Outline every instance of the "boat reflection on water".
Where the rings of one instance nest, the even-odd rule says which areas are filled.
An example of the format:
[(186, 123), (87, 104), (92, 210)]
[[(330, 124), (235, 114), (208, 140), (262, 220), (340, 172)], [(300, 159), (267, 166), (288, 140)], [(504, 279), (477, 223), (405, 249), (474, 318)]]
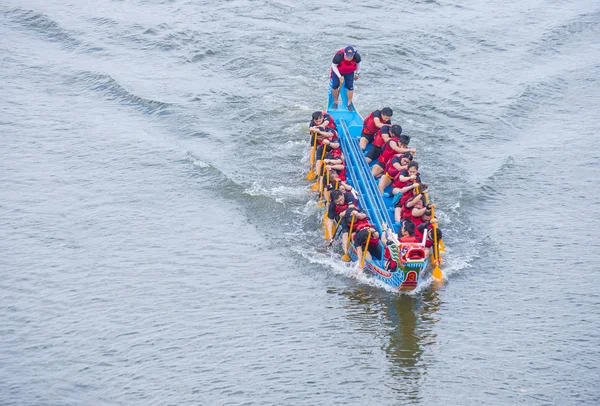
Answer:
[(427, 347), (436, 346), (436, 336), (433, 328), (439, 320), (436, 315), (441, 303), (438, 292), (432, 288), (417, 295), (393, 294), (374, 287), (356, 286), (342, 291), (332, 292), (346, 297), (349, 301), (345, 307), (349, 309), (348, 318), (357, 323), (362, 331), (370, 331), (382, 338), (381, 347), (389, 362), (389, 375), (398, 378), (393, 380), (393, 389), (405, 395), (407, 399), (418, 399), (420, 387), (423, 383), (428, 364)]

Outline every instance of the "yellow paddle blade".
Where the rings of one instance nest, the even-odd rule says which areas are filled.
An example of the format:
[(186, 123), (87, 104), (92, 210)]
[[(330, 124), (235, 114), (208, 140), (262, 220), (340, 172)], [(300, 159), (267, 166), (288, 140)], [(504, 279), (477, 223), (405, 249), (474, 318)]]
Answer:
[(444, 282), (443, 278), (441, 279), (433, 279), (432, 288), (435, 290), (439, 290), (443, 288), (444, 286)]
[(345, 254), (341, 257), (342, 261), (346, 262), (350, 262), (351, 260), (350, 256), (347, 254)]
[(315, 182), (312, 186), (312, 190), (317, 191), (319, 190), (319, 182)]
[(445, 246), (442, 239), (441, 241), (440, 239), (439, 243), (439, 247), (441, 252), (446, 252), (445, 250)]
[(364, 268), (364, 264), (367, 254), (371, 237), (371, 231), (369, 228), (368, 235), (364, 250), (363, 250), (361, 259), (360, 263), (360, 267), (361, 269)]
[(319, 200), (318, 202), (318, 206), (323, 207), (325, 204), (324, 200)]
[(329, 233), (329, 229), (327, 226), (325, 229), (324, 235), (324, 239), (326, 240), (330, 240), (331, 238), (330, 234)]
[(307, 175), (306, 178), (308, 180), (314, 180), (316, 178), (316, 174), (315, 174), (314, 170), (311, 169)]
[(434, 279), (440, 280), (443, 279), (442, 272), (442, 271), (437, 264), (434, 268), (433, 272), (432, 274)]

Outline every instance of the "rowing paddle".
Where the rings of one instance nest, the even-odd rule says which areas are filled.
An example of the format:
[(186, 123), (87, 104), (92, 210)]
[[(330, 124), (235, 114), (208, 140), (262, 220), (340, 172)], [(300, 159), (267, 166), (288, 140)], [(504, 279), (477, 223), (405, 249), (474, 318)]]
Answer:
[(324, 197), (326, 185), (329, 185), (330, 181), (330, 173), (329, 169), (326, 169), (326, 183), (323, 183), (323, 179), (321, 180), (320, 195), (318, 205), (322, 207), (323, 206), (325, 205), (325, 199)]
[(371, 231), (369, 228), (368, 232), (368, 236), (361, 260), (360, 267), (361, 271), (364, 267), (364, 265), (365, 259), (367, 254), (370, 241), (372, 232)]
[[(439, 280), (443, 279), (441, 268), (439, 266), (439, 249), (437, 237), (437, 223), (433, 223), (434, 245), (434, 256), (435, 264), (434, 269), (432, 275), (435, 279)], [(434, 216), (434, 211), (435, 207), (432, 207), (432, 219)]]
[(329, 229), (327, 219), (328, 221), (328, 207), (326, 207), (324, 215), (323, 222), (325, 229), (324, 234), (324, 238), (325, 240), (329, 240), (331, 237), (329, 234)]
[(311, 131), (312, 138), (313, 136), (314, 138), (314, 142), (311, 149), (311, 168), (306, 178), (308, 180), (314, 180), (316, 176), (314, 169), (316, 156), (317, 142), (317, 134)]
[(342, 256), (342, 260), (346, 262), (350, 262), (351, 259), (348, 253), (349, 248), (350, 240), (352, 237), (352, 232), (355, 219), (355, 215), (352, 215), (351, 223), (349, 228), (348, 239), (346, 243), (345, 249), (346, 253)]
[(313, 186), (312, 189), (315, 191), (320, 190), (320, 186), (322, 183), (322, 178), (323, 172), (322, 170), (323, 162), (326, 150), (327, 149), (325, 145), (323, 143), (323, 149), (321, 159), (320, 158), (321, 163), (319, 166), (318, 176), (317, 180)]
[(334, 229), (332, 237), (328, 242), (326, 245), (327, 247), (331, 247), (335, 239), (335, 238), (338, 234), (337, 231), (338, 233), (339, 226), (342, 220), (342, 219), (341, 215)]

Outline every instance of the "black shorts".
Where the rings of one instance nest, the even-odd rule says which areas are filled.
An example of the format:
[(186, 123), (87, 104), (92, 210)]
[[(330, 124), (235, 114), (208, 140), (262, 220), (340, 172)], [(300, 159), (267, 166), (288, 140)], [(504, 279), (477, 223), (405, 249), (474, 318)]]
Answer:
[[(334, 222), (334, 228), (335, 226), (339, 220), (339, 218), (340, 218), (338, 214), (336, 214), (332, 217), (330, 217), (328, 218)], [(340, 225), (341, 227), (341, 224)]]
[(321, 144), (323, 145), (318, 146), (316, 152), (316, 160), (321, 160), (321, 159), (323, 156), (323, 148), (327, 148), (325, 150), (325, 155), (328, 152), (327, 147), (325, 144)]
[[(362, 229), (355, 234), (354, 239), (354, 243), (356, 247), (360, 246), (364, 248), (368, 237), (368, 229)], [(381, 244), (372, 244), (374, 245), (369, 244), (368, 250), (372, 257), (378, 260), (382, 258), (382, 249)]]
[(349, 231), (349, 223), (347, 221), (343, 220), (342, 221), (340, 224), (340, 225), (342, 229), (342, 233), (348, 233)]
[(372, 145), (371, 146), (369, 150), (365, 156), (371, 159), (371, 161), (376, 161), (379, 157), (381, 153), (383, 150), (383, 148)]
[(349, 228), (352, 221), (352, 217), (350, 213), (353, 209), (349, 207), (346, 211), (346, 216), (342, 220), (340, 224), (343, 233), (347, 233), (349, 232)]
[(362, 132), (361, 134), (361, 138), (366, 138), (368, 141), (368, 143), (372, 143), (374, 139), (374, 135), (376, 134), (370, 134)]
[(381, 162), (378, 159), (375, 163), (375, 165), (378, 165), (381, 169), (385, 169), (385, 164)]

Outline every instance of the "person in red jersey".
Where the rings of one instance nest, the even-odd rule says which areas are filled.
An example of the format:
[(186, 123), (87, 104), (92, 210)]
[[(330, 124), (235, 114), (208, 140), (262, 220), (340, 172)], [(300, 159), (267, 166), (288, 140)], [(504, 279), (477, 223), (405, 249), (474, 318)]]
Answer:
[(423, 204), (423, 207), (414, 207), (411, 213), (410, 220), (417, 226), (431, 220), (432, 216), (431, 208), (435, 208), (435, 204)]
[(341, 149), (337, 143), (330, 143), (322, 161), (323, 167), (322, 166), (323, 173), (321, 174), (325, 187), (325, 197), (326, 201), (330, 201), (329, 194), (332, 190), (339, 190), (339, 185), (347, 180), (346, 175), (346, 168), (345, 159)]
[(407, 152), (403, 154), (397, 154), (391, 159), (386, 163), (385, 168), (384, 175), (380, 178), (378, 186), (380, 193), (384, 193), (385, 189), (391, 184), (393, 179), (403, 170), (408, 169), (408, 164), (412, 161), (413, 157), (412, 154)]
[(336, 130), (330, 127), (321, 127), (314, 127), (313, 136), (317, 135), (317, 144), (315, 166), (315, 173), (321, 176), (321, 159), (324, 155), (323, 151), (325, 148), (325, 155), (333, 149), (338, 148), (340, 145), (337, 132)]
[(357, 256), (360, 261), (363, 251), (369, 238), (369, 231), (371, 234), (368, 249), (366, 255), (366, 259), (370, 259), (374, 258), (380, 260), (382, 257), (383, 251), (380, 242), (380, 235), (373, 224), (369, 220), (363, 212), (364, 218), (356, 217), (360, 220), (355, 220), (353, 231), (356, 230), (353, 234), (353, 241), (357, 252)]
[(312, 115), (311, 121), (309, 125), (309, 131), (315, 131), (317, 127), (337, 129), (336, 125), (333, 118), (327, 112), (319, 111), (315, 111)]
[(419, 240), (423, 241), (424, 234), (425, 232), (433, 229), (433, 223), (437, 224), (438, 223), (438, 219), (437, 218), (433, 218), (432, 219), (431, 214), (430, 212), (428, 216), (422, 216), (423, 221), (427, 218), (429, 219), (425, 221), (417, 226), (415, 230), (415, 236), (420, 239)]
[(327, 185), (327, 190), (333, 190), (332, 185), (338, 185), (338, 188), (340, 183), (344, 183), (347, 179), (346, 174), (346, 166), (345, 159), (341, 151), (341, 148), (337, 147), (332, 149), (327, 153), (325, 155), (325, 159), (322, 161), (325, 166), (325, 171), (329, 171), (329, 185)]
[(408, 199), (403, 203), (399, 203), (395, 208), (395, 221), (398, 222), (406, 219), (410, 219), (412, 215), (414, 207), (415, 208), (421, 209), (425, 205), (424, 200), (424, 196), (420, 193)]
[(400, 243), (419, 243), (420, 241), (415, 235), (415, 224), (409, 220), (404, 221), (401, 229), (400, 234), (401, 235), (399, 239)]
[(392, 194), (395, 195), (398, 193), (402, 192), (402, 189), (411, 184), (416, 182), (419, 183), (421, 182), (420, 177), (418, 170), (418, 164), (416, 161), (412, 161), (407, 165), (407, 169), (403, 170), (397, 174), (394, 178), (392, 182), (392, 188), (393, 186)]
[(330, 201), (327, 214), (327, 218), (325, 221), (325, 225), (328, 229), (329, 235), (333, 237), (333, 232), (334, 222), (338, 222), (340, 218), (345, 216), (348, 209), (356, 209), (354, 196), (351, 192), (338, 190), (333, 190), (330, 194)]
[(378, 159), (386, 144), (389, 140), (393, 139), (397, 139), (401, 134), (402, 130), (401, 126), (397, 125), (391, 125), (385, 124), (378, 130), (374, 137), (371, 147), (367, 153), (365, 157), (366, 161), (369, 163)]
[(324, 160), (326, 170), (330, 171), (330, 178), (331, 182), (338, 180), (344, 182), (347, 180), (346, 173), (346, 166), (343, 157), (327, 159)]
[(361, 229), (363, 226), (363, 224), (369, 224), (368, 218), (366, 213), (362, 210), (354, 206), (346, 210), (340, 221), (340, 225), (342, 236), (342, 246), (345, 254), (348, 254), (347, 248), (350, 230), (351, 226), (353, 236), (357, 229)]
[(353, 86), (354, 80), (358, 80), (360, 72), (360, 67), (361, 57), (354, 47), (349, 46), (336, 52), (333, 58), (331, 67), (330, 78), (333, 100), (333, 109), (337, 109), (341, 82), (343, 76), (344, 85), (347, 90), (347, 110), (353, 112), (354, 110), (352, 103), (354, 88)]
[[(346, 181), (341, 179), (340, 175), (338, 174), (336, 170), (331, 170), (331, 179), (330, 183), (326, 188), (329, 194), (328, 201), (332, 201), (330, 194), (331, 192), (336, 190), (340, 192), (345, 196), (345, 201), (350, 201), (350, 199), (353, 199), (353, 206), (357, 208), (359, 205), (359, 197), (357, 191), (350, 186)], [(326, 209), (329, 210), (329, 207)]]
[[(338, 134), (336, 129), (329, 127), (318, 126), (310, 129), (317, 137), (317, 146), (320, 147), (324, 144), (328, 146), (330, 142), (333, 142), (339, 144), (338, 138)], [(325, 141), (329, 141), (329, 142), (325, 142)], [(321, 152), (322, 154), (322, 149)]]
[[(425, 256), (429, 258), (429, 256), (433, 250), (434, 240), (434, 230), (433, 228), (431, 229), (426, 229), (427, 233), (427, 236), (425, 242)], [(437, 237), (438, 245), (441, 240), (442, 240), (443, 236), (442, 232), (443, 231), (438, 228), (436, 228), (437, 233)], [(432, 221), (436, 221), (437, 223), (437, 219), (433, 219)]]
[[(394, 218), (396, 223), (400, 222), (404, 218), (403, 215), (405, 212), (405, 206), (407, 202), (415, 197), (415, 189), (422, 187), (423, 184), (415, 183), (411, 183), (403, 188), (394, 190), (398, 192), (394, 199)], [(410, 216), (409, 212), (406, 216)]]
[(323, 160), (325, 164), (334, 164), (341, 163), (337, 161), (344, 162), (344, 157), (340, 147), (339, 146), (339, 142), (334, 142), (336, 143), (330, 142), (327, 150), (324, 156), (324, 160)]
[(381, 128), (385, 125), (391, 125), (391, 118), (393, 114), (392, 108), (386, 107), (380, 110), (376, 110), (371, 113), (364, 119), (362, 132), (360, 140), (360, 149), (365, 150), (366, 146), (374, 141), (375, 136)]
[(418, 164), (415, 160), (408, 164), (407, 169), (398, 173), (392, 181), (392, 196), (394, 196), (395, 214), (395, 220), (396, 222), (400, 221), (401, 209), (408, 199), (413, 197), (415, 188), (419, 187), (420, 181), (420, 177), (418, 171)]
[(393, 131), (396, 126), (392, 126), (392, 136), (385, 144), (382, 149), (382, 151), (372, 169), (373, 176), (377, 178), (383, 174), (387, 163), (395, 154), (406, 153), (416, 153), (416, 149), (407, 147), (410, 142), (410, 137), (406, 135), (402, 135), (396, 136)]

